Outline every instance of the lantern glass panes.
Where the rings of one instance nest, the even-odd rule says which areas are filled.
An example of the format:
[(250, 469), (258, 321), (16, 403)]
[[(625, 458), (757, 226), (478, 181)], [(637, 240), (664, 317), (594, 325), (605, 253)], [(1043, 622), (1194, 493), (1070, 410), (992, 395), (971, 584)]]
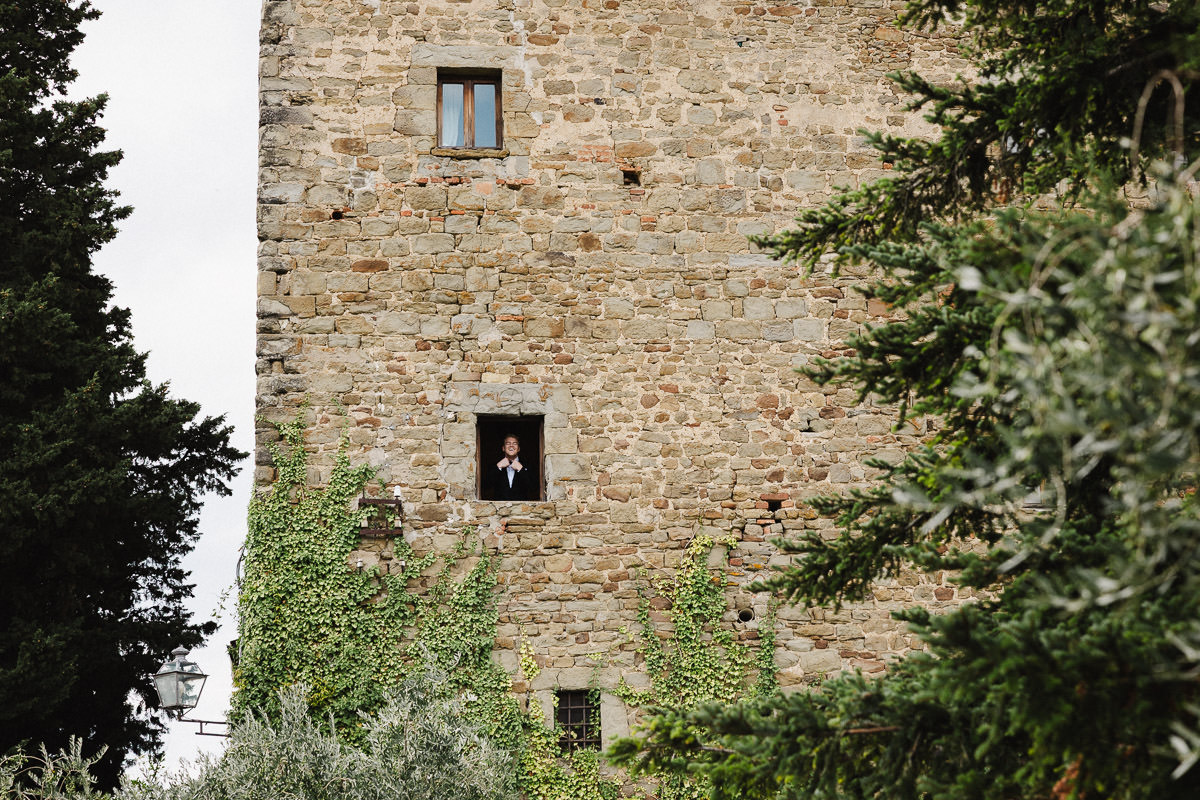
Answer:
[(187, 658), (188, 652), (185, 648), (179, 647), (172, 652), (172, 659), (163, 664), (154, 677), (155, 685), (162, 709), (181, 715), (187, 710), (196, 706), (207, 677), (196, 664)]

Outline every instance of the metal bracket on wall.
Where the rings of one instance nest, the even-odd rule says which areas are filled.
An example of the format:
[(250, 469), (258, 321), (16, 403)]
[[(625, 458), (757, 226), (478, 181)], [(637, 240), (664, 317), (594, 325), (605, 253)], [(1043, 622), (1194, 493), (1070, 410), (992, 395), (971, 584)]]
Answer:
[[(402, 501), (399, 497), (391, 498), (378, 498), (368, 497), (364, 495), (358, 500), (360, 508), (365, 507), (371, 509), (364, 525), (359, 534), (364, 538), (390, 538), (402, 535), (403, 511)], [(388, 508), (395, 509), (392, 514), (387, 513)]]

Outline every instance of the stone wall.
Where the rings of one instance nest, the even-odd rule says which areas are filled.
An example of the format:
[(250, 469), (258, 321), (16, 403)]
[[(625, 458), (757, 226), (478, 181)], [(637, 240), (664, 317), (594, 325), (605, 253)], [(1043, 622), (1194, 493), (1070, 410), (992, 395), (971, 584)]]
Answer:
[[(741, 2), (637, 0), (431, 0), (265, 0), (262, 29), (258, 409), (265, 420), (292, 418), (307, 399), (317, 484), (345, 431), (353, 459), (376, 465), (387, 492), (399, 485), (407, 511), (406, 533), (419, 549), (469, 523), (503, 553), (500, 658), (515, 671), (514, 639), (523, 630), (546, 666), (535, 689), (588, 683), (596, 665), (586, 654), (631, 648), (618, 629), (633, 622), (638, 567), (670, 568), (697, 533), (736, 537), (729, 577), (733, 607), (763, 611), (765, 600), (739, 588), (781, 561), (768, 539), (828, 523), (805, 506), (805, 498), (864, 484), (870, 458), (894, 459), (926, 433), (922, 420), (893, 432), (894, 414), (841, 390), (821, 389), (795, 372), (815, 356), (837, 356), (846, 337), (890, 312), (858, 294), (854, 275), (806, 277), (762, 254), (746, 237), (786, 229), (796, 209), (883, 174), (857, 129), (912, 133), (924, 123), (906, 114), (885, 72), (913, 67), (947, 79), (962, 69), (953, 39), (900, 32), (893, 24), (900, 2), (834, 2), (770, 6)], [(887, 613), (906, 604), (959, 602), (958, 590), (935, 577), (911, 575), (879, 586), (874, 601), (839, 613), (782, 608), (777, 658), (785, 686), (854, 665), (873, 671), (912, 642)], [(476, 498), (476, 414), (544, 413), (546, 502), (494, 504)], [(436, 83), (439, 66), (502, 69), (504, 124), (503, 149), (469, 156), (437, 149)], [(269, 460), (260, 445), (257, 479), (271, 480)], [(615, 684), (618, 658), (601, 670), (601, 685)], [(387, 547), (363, 545), (367, 558), (387, 560)], [(605, 710), (606, 733), (619, 729), (616, 711)], [(729, 620), (754, 639), (756, 621), (737, 622)], [(259, 445), (272, 440), (273, 428), (261, 426)]]

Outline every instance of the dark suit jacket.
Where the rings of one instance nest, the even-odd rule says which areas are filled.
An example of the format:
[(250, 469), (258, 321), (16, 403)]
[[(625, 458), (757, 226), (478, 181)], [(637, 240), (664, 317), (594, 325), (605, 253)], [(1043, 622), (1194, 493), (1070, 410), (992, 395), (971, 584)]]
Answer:
[(489, 467), (491, 490), (487, 499), (507, 501), (536, 500), (536, 488), (533, 484), (529, 467), (523, 464), (523, 470), (514, 473), (512, 485), (509, 487), (507, 468), (501, 469), (494, 466)]

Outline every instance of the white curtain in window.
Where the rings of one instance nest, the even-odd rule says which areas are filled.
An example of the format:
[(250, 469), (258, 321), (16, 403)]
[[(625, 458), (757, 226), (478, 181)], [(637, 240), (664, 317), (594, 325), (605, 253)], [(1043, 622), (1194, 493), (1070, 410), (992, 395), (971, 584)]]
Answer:
[(443, 83), (442, 91), (441, 146), (460, 147), (464, 145), (464, 123), (463, 84)]

